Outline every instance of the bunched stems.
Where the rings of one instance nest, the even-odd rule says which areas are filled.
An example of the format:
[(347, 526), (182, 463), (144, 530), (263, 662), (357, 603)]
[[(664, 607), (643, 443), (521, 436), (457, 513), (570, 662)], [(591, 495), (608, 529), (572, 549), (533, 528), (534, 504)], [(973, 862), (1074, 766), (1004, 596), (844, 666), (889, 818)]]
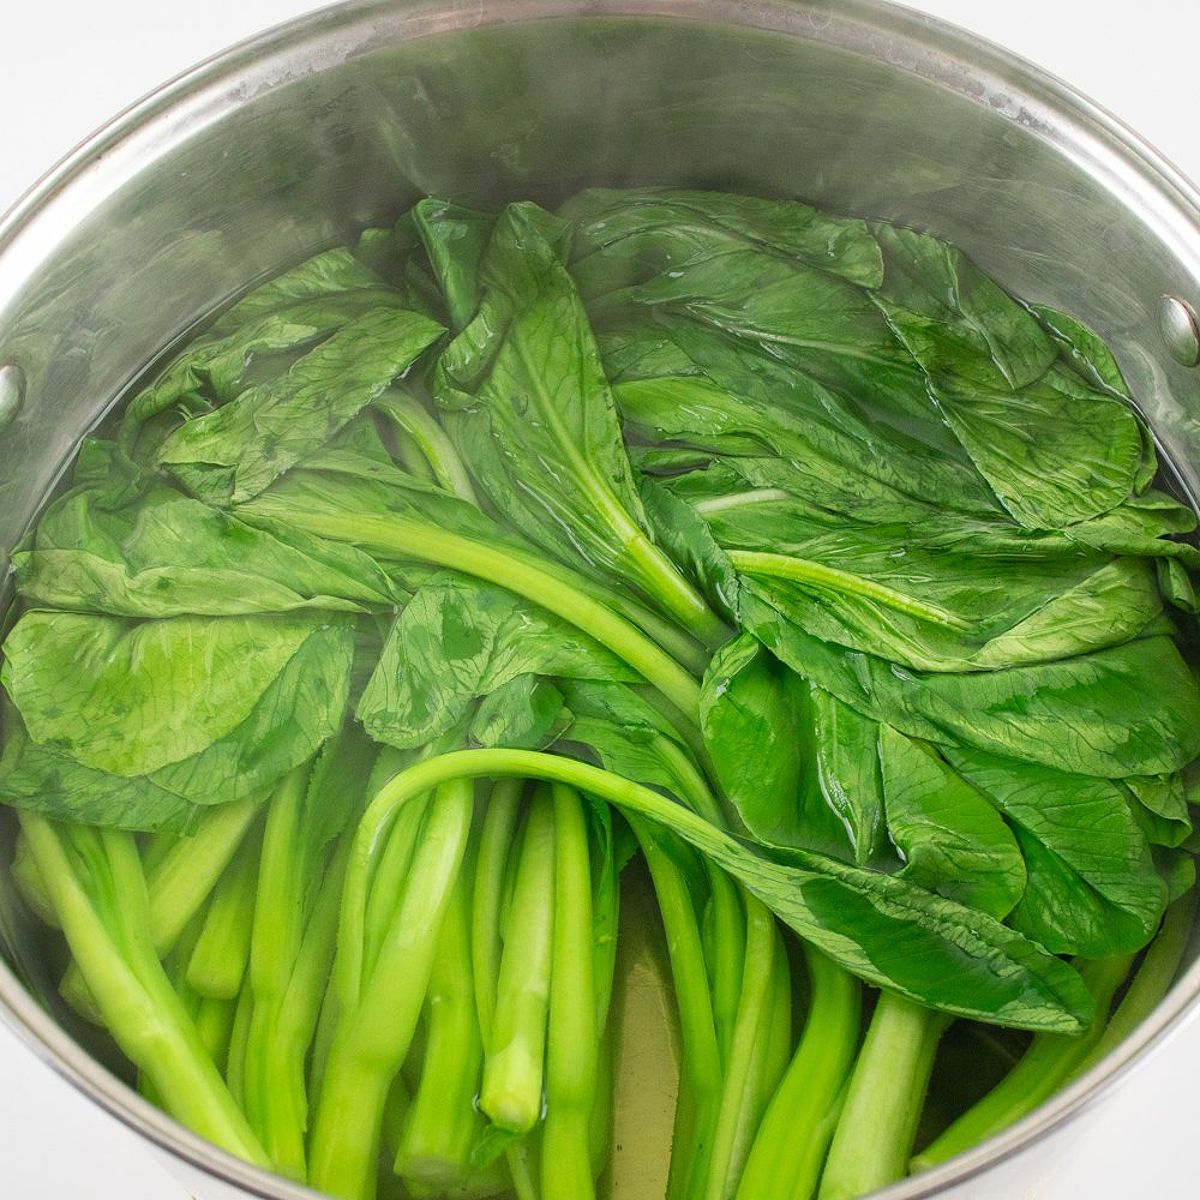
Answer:
[[(147, 1077), (169, 1111), (200, 1134), (230, 1152), (260, 1166), (269, 1162), (230, 1094), (162, 968), (151, 940), (148, 891), (135, 845), (129, 835), (108, 830), (99, 835), (99, 844), (87, 848), (86, 862), (91, 867), (89, 884), (84, 882), (84, 868), (62, 833), (48, 820), (29, 812), (22, 812), (22, 826), (75, 959), (103, 1018), (124, 1053)], [(81, 835), (96, 838), (90, 829)]]
[[(161, 959), (166, 957), (188, 924), (207, 900), (241, 844), (260, 807), (259, 802), (239, 801), (219, 806), (207, 813), (194, 834), (161, 844), (146, 872), (150, 899), (151, 938)], [(70, 964), (60, 986), (63, 997), (85, 1016), (94, 1016), (93, 1002), (84, 985), (76, 964)]]
[[(444, 780), (433, 801), (398, 909), (373, 971), (357, 980), (353, 1004), (342, 1003), (324, 1070), (310, 1152), (310, 1184), (346, 1200), (371, 1200), (375, 1193), (382, 1118), (389, 1088), (409, 1049), (427, 990), (441, 924), (463, 859), (473, 812), (473, 789), (468, 780)], [(348, 973), (342, 959), (349, 948), (347, 933), (357, 939), (351, 965), (356, 974), (362, 960), (362, 913), (358, 920), (343, 929), (335, 971), (340, 979)], [(350, 884), (363, 862), (355, 855), (348, 870), (347, 897), (355, 893)]]
[(812, 1200), (840, 1111), (840, 1101), (859, 1041), (862, 988), (856, 979), (817, 950), (805, 945), (804, 954), (810, 985), (810, 1005), (800, 1043), (759, 1127), (737, 1191), (737, 1200)]
[(888, 992), (881, 993), (852, 1076), (821, 1181), (819, 1200), (854, 1200), (907, 1175), (914, 1140), (940, 1036), (948, 1023), (946, 1016)]

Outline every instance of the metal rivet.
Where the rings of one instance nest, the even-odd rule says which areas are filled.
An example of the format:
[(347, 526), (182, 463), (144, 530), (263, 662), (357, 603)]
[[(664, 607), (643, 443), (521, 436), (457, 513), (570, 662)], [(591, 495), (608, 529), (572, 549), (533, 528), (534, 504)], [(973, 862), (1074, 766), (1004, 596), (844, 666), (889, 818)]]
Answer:
[(1160, 330), (1165, 343), (1173, 358), (1182, 365), (1191, 367), (1200, 364), (1200, 322), (1191, 306), (1177, 297), (1166, 295), (1161, 298), (1159, 312)]
[(25, 375), (21, 368), (14, 363), (0, 364), (0, 430), (5, 429), (17, 416), (24, 400), (26, 385)]

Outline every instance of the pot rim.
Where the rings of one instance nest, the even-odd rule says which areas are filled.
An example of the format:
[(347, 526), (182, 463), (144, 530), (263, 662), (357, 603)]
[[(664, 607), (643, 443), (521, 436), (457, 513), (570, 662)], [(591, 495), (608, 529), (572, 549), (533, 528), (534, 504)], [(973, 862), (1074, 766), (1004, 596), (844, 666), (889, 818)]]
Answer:
[[(1200, 190), (1174, 164), (1118, 118), (1070, 85), (1020, 56), (943, 20), (882, 0), (808, 0), (510, 0), (490, 14), (471, 0), (350, 0), (293, 19), (236, 44), (175, 76), (101, 126), (33, 184), (0, 218), (0, 313), (81, 220), (158, 157), (256, 96), (388, 44), (486, 24), (526, 23), (546, 19), (613, 17), (673, 19), (737, 27), (824, 44), (876, 59), (999, 113), (1082, 163), (1116, 192), (1168, 243), (1196, 278), (1200, 279)], [(168, 1155), (263, 1200), (317, 1200), (319, 1193), (237, 1159), (178, 1124), (100, 1065), (56, 1023), (0, 959), (0, 1018), (48, 1066), (85, 1096)], [(973, 1178), (1033, 1145), (1084, 1111), (1200, 1009), (1200, 964), (1197, 960), (1181, 977), (1149, 1018), (1105, 1059), (1026, 1118), (941, 1166), (872, 1194), (873, 1200), (935, 1200), (944, 1190)]]

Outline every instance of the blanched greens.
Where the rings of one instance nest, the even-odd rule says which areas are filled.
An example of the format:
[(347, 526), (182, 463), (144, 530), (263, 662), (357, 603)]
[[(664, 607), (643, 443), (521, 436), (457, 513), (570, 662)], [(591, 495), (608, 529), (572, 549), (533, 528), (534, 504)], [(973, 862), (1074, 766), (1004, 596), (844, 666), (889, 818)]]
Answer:
[[(619, 961), (622, 872), (629, 868), (663, 932), (678, 1030), (679, 1078), (668, 1200), (846, 1200), (967, 1146), (1063, 1084), (1106, 1044), (1114, 995), (1150, 945), (1111, 1029), (1127, 1029), (1169, 982), (1193, 885), (1200, 746), (1193, 512), (1159, 488), (1154, 447), (1108, 347), (1073, 317), (1014, 299), (956, 248), (927, 233), (822, 213), (799, 202), (671, 188), (584, 191), (554, 214), (529, 201), (484, 213), (436, 198), (257, 287), (219, 316), (79, 452), (72, 480), (12, 555), (20, 606), (4, 645), (0, 798), (18, 811), (17, 886), (71, 950), (63, 997), (110, 1032), (150, 1097), (222, 1147), (346, 1200), (407, 1196), (584, 1200), (609, 1163), (615, 997), (636, 965)], [(981, 1022), (1036, 1034), (1026, 1057), (977, 1109), (939, 1102), (938, 1046)]]

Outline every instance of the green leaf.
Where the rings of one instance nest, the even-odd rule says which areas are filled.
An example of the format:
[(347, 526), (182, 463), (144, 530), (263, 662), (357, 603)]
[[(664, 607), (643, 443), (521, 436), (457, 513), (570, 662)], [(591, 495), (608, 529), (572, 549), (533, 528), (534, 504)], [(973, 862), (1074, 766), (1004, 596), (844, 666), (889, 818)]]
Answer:
[(880, 251), (867, 224), (857, 219), (830, 216), (795, 200), (774, 200), (719, 192), (664, 188), (619, 189), (589, 189), (578, 194), (564, 205), (560, 215), (572, 224), (573, 269), (586, 295), (592, 296), (641, 281), (647, 277), (748, 245), (823, 269), (865, 286), (877, 285), (883, 278)]
[(814, 850), (844, 858), (850, 857), (842, 814), (827, 802), (817, 764), (822, 744), (812, 709), (809, 684), (779, 662), (753, 637), (745, 633), (719, 649), (704, 677), (701, 701), (701, 725), (707, 753), (722, 789), (748, 831), (759, 841), (771, 845)]
[(893, 865), (890, 860), (878, 746), (878, 725), (822, 689), (814, 686), (810, 691), (809, 701), (814, 721), (813, 737), (817, 783), (828, 807), (836, 815), (850, 843), (850, 861), (859, 866)]
[[(308, 760), (340, 727), (346, 708), (352, 644), (352, 629), (343, 621), (309, 627), (309, 634), (256, 699), (252, 707), (236, 725), (188, 757), (140, 774), (117, 774), (89, 765), (57, 745), (33, 742), (13, 714), (8, 724), (4, 756), (0, 766), (0, 801), (62, 819), (104, 826), (187, 833), (203, 807), (265, 797), (283, 775)], [(183, 702), (175, 703), (180, 720), (187, 720)], [(225, 671), (237, 675), (237, 666)]]
[(573, 719), (559, 741), (585, 750), (608, 770), (648, 786), (659, 788), (691, 804), (697, 780), (706, 787), (689, 752), (680, 745), (677, 731), (663, 716), (631, 688), (623, 684), (597, 680), (565, 679), (560, 684), (567, 708)]
[(188, 616), (138, 623), (111, 617), (31, 610), (17, 623), (5, 643), (4, 683), (34, 741), (48, 744), (95, 768), (132, 777), (193, 756), (244, 721), (272, 681), (315, 632), (312, 619), (255, 617), (201, 618)]
[(138, 439), (143, 425), (180, 404), (205, 408), (232, 398), (256, 356), (292, 350), (327, 335), (370, 309), (401, 304), (402, 297), (342, 247), (323, 253), (260, 285), (223, 313), (204, 334), (189, 343), (158, 376), (152, 384), (129, 401), (118, 436), (122, 447), (129, 450)]
[(1005, 507), (1019, 523), (1031, 528), (1062, 528), (1105, 513), (1125, 501), (1138, 483), (1143, 450), (1142, 430), (1133, 411), (1118, 399), (1068, 383), (1067, 377), (1050, 372), (1046, 379), (1015, 394), (1004, 391), (992, 380), (960, 381), (931, 377), (931, 386), (945, 418)]
[(947, 356), (944, 369), (937, 359), (917, 357), (932, 375), (957, 369), (961, 360), (986, 357), (1012, 389), (1020, 389), (1040, 379), (1058, 357), (1058, 348), (1032, 315), (975, 266), (960, 250), (932, 236), (897, 226), (875, 223), (871, 228), (883, 251), (885, 268), (883, 284), (874, 294), (890, 315), (895, 309), (925, 319), (939, 331), (939, 341), (928, 348)]
[[(1063, 538), (1041, 539), (1007, 527), (930, 517), (922, 523), (859, 524), (786, 497), (735, 495), (716, 501), (698, 501), (715, 537), (745, 572), (758, 572), (735, 551), (770, 552), (773, 572), (786, 576), (766, 584), (779, 611), (813, 636), (926, 671), (988, 670), (1055, 660), (1118, 644), (1140, 634), (1163, 608), (1153, 572), (1145, 562), (1091, 553)], [(795, 574), (785, 575), (792, 558)]]
[(527, 674), (513, 678), (483, 698), (468, 729), (471, 740), (482, 746), (505, 746), (529, 749), (541, 749), (554, 743), (571, 724), (571, 714), (565, 709), (563, 694), (551, 681)]
[(1059, 528), (1101, 514), (1122, 503), (1138, 487), (1143, 463), (1143, 431), (1134, 410), (1107, 389), (1097, 390), (1055, 366), (1059, 348), (1028, 310), (1011, 299), (955, 249), (927, 235), (881, 225), (874, 228), (885, 254), (886, 282), (873, 296), (897, 336), (921, 366), (943, 417), (1008, 511), (1022, 524), (1032, 528)]
[(377, 665), (358, 703), (358, 717), (374, 739), (402, 748), (420, 746), (460, 721), (474, 701), (525, 675), (570, 676), (618, 680), (638, 678), (624, 663), (578, 630), (503, 589), (458, 576), (443, 573), (421, 589), (394, 623)]
[(159, 785), (147, 776), (124, 777), (93, 769), (63, 753), (31, 742), (12, 706), (6, 714), (3, 754), (0, 758), (0, 802), (56, 819), (92, 825), (184, 835), (192, 831), (201, 810), (195, 803)]
[(1111, 780), (1085, 778), (1041, 765), (1014, 762), (977, 751), (947, 748), (944, 752), (953, 768), (989, 799), (1011, 824), (1025, 859), (1028, 885), (1008, 922), (1054, 952), (1092, 958), (1134, 952), (1146, 945), (1156, 932), (1167, 901), (1167, 888), (1155, 869), (1150, 848), (1120, 786)]
[(315, 760), (308, 782), (303, 809), (303, 825), (306, 853), (314, 857), (356, 821), (372, 794), (369, 781), (377, 755), (377, 749), (356, 722), (348, 720), (337, 734), (324, 743)]
[(332, 544), (283, 526), (269, 533), (249, 526), (230, 514), (183, 495), (154, 476), (139, 472), (112, 443), (94, 442), (87, 449), (92, 471), (103, 462), (107, 467), (103, 481), (77, 487), (55, 502), (39, 521), (30, 549), (12, 555), (18, 589), (29, 602), (39, 605), (128, 616), (161, 617), (186, 614), (231, 615), (321, 608), (353, 611), (393, 604), (404, 595), (372, 559), (353, 547)]
[(480, 301), (479, 274), (480, 264), (494, 225), (494, 218), (447, 201), (427, 198), (417, 202), (412, 211), (412, 218), (441, 289), (452, 326), (456, 330), (462, 330), (474, 317)]
[(1184, 773), (1178, 772), (1172, 774), (1130, 777), (1122, 781), (1129, 792), (1135, 815), (1151, 844), (1174, 848), (1183, 845), (1193, 833), (1193, 824), (1187, 798)]
[(945, 745), (959, 745), (1101, 778), (1173, 772), (1200, 753), (1200, 687), (1170, 636), (1156, 635), (1064, 660), (996, 671), (960, 674), (912, 672), (869, 654), (845, 650), (811, 636), (778, 614), (769, 588), (756, 581), (744, 583), (742, 623), (784, 662), (859, 711), (914, 737)]
[(744, 634), (723, 645), (715, 655), (702, 683), (700, 718), (705, 747), (720, 784), (748, 830), (756, 839), (770, 844), (814, 848), (814, 840), (801, 813), (803, 773), (811, 756), (804, 737), (805, 682), (775, 659), (754, 637)]
[(1021, 852), (1011, 832), (986, 799), (946, 765), (930, 746), (907, 738), (888, 725), (879, 726), (879, 751), (889, 833), (905, 864), (900, 877), (999, 919), (1005, 918), (1021, 898), (1027, 883)]
[(358, 293), (379, 290), (381, 278), (361, 262), (345, 247), (336, 247), (323, 252), (264, 282), (241, 298), (214, 320), (209, 333), (224, 334), (242, 330), (250, 322), (300, 301), (337, 298), (343, 302)]
[(639, 490), (648, 524), (657, 542), (670, 556), (672, 560), (699, 588), (710, 605), (727, 620), (734, 621), (739, 605), (739, 578), (727, 555), (714, 539), (707, 523), (689, 506), (649, 477), (639, 479)]
[(217, 411), (187, 422), (165, 440), (156, 456), (193, 494), (208, 502), (223, 505), (242, 502), (260, 493), (276, 478), (324, 444), (403, 373), (444, 332), (441, 327), (420, 314), (390, 308), (378, 308), (348, 323), (297, 361), (281, 377), (249, 389)]
[(1072, 316), (1044, 305), (1032, 304), (1027, 307), (1045, 331), (1055, 340), (1070, 362), (1090, 384), (1098, 388), (1107, 389), (1120, 396), (1131, 399), (1131, 393), (1118, 364), (1107, 344), (1092, 330)]
[(623, 374), (614, 381), (614, 395), (627, 430), (635, 437), (704, 449), (738, 458), (775, 454), (792, 469), (788, 482), (810, 503), (866, 519), (891, 520), (918, 518), (934, 504), (983, 513), (996, 504), (973, 468), (943, 453), (941, 448), (888, 433), (886, 424), (873, 422), (827, 388), (759, 350), (674, 319), (665, 323), (677, 345), (688, 347), (687, 365), (659, 374)]
[(435, 395), (445, 410), (445, 427), (491, 505), (550, 554), (582, 564), (602, 577), (632, 583), (689, 626), (710, 634), (718, 623), (691, 586), (650, 538), (611, 396), (588, 321), (563, 262), (565, 226), (534, 205), (510, 205), (498, 220), (479, 272), (485, 295), (477, 317), (440, 357), (435, 373)]

